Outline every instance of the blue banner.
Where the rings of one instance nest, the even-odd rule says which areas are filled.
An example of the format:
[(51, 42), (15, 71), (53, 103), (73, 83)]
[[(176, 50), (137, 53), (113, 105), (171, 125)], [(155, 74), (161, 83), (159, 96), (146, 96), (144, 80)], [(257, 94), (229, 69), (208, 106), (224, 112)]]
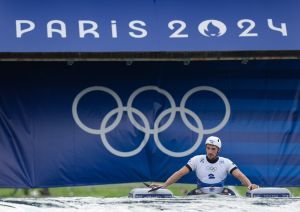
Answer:
[(287, 0), (283, 1), (259, 0), (246, 1), (234, 0), (212, 0), (208, 1), (194, 0), (127, 0), (75, 1), (67, 0), (61, 1), (57, 0), (45, 1), (38, 3), (34, 0), (21, 1), (13, 0), (0, 0), (0, 52), (172, 52), (189, 51), (193, 52), (206, 51), (247, 51), (296, 50), (300, 50), (300, 30), (298, 21), (300, 17), (298, 9), (300, 5), (299, 0)]
[[(217, 62), (192, 62), (188, 64), (180, 62), (135, 62), (131, 65), (123, 62), (80, 62), (72, 64), (63, 62), (45, 62), (1, 63), (0, 94), (0, 187), (41, 187), (85, 185), (149, 181), (164, 181), (175, 171), (185, 165), (192, 156), (205, 153), (204, 140), (211, 135), (219, 136), (223, 142), (220, 155), (231, 159), (253, 182), (263, 186), (300, 186), (300, 145), (299, 103), (300, 87), (300, 61), (251, 61), (247, 62)], [(193, 173), (184, 177), (180, 182), (196, 183), (195, 173)], [(230, 177), (225, 184), (238, 185), (238, 181)]]

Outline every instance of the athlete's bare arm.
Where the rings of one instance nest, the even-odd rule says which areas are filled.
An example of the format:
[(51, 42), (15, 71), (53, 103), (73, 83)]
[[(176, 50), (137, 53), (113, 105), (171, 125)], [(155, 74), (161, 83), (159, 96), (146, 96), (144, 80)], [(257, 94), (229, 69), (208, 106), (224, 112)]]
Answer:
[(183, 167), (174, 173), (166, 180), (164, 184), (160, 185), (155, 184), (151, 184), (150, 187), (155, 187), (162, 186), (160, 187), (165, 188), (170, 185), (176, 182), (182, 177), (191, 171), (185, 166)]
[(238, 169), (234, 169), (236, 170), (233, 170), (232, 175), (241, 181), (241, 182), (244, 186), (248, 187), (249, 190), (252, 190), (258, 188), (259, 186), (255, 184), (252, 184), (250, 180)]

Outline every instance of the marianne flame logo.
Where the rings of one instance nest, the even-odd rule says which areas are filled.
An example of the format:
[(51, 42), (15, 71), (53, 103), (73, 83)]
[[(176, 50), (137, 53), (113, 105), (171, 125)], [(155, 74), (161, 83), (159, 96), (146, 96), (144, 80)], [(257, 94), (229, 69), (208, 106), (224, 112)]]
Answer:
[(225, 34), (227, 30), (227, 29), (226, 25), (222, 22), (217, 20), (206, 20), (199, 24), (198, 29), (201, 34), (207, 37), (219, 37)]

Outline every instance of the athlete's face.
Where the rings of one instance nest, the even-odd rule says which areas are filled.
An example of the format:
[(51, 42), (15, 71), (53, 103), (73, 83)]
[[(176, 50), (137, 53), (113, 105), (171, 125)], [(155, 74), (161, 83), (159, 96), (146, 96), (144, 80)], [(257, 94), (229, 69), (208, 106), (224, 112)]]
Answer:
[(207, 144), (206, 147), (206, 154), (208, 158), (208, 159), (212, 159), (216, 158), (219, 150), (219, 148), (213, 145)]

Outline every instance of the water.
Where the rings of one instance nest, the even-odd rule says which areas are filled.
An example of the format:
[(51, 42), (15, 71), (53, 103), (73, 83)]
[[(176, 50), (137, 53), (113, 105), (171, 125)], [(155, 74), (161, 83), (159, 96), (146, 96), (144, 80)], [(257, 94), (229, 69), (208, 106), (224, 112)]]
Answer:
[(267, 199), (257, 198), (233, 197), (218, 197), (214, 198), (204, 197), (198, 198), (178, 197), (170, 199), (134, 199), (125, 197), (119, 198), (70, 197), (64, 198), (10, 198), (0, 199), (0, 211), (15, 212), (41, 212), (39, 211), (64, 212), (83, 211), (88, 212), (113, 211), (128, 212), (126, 211), (135, 212), (173, 211), (182, 211), (186, 212), (193, 211), (210, 211), (212, 210), (218, 212), (230, 211), (247, 212), (266, 212), (300, 212), (300, 199), (298, 198)]

